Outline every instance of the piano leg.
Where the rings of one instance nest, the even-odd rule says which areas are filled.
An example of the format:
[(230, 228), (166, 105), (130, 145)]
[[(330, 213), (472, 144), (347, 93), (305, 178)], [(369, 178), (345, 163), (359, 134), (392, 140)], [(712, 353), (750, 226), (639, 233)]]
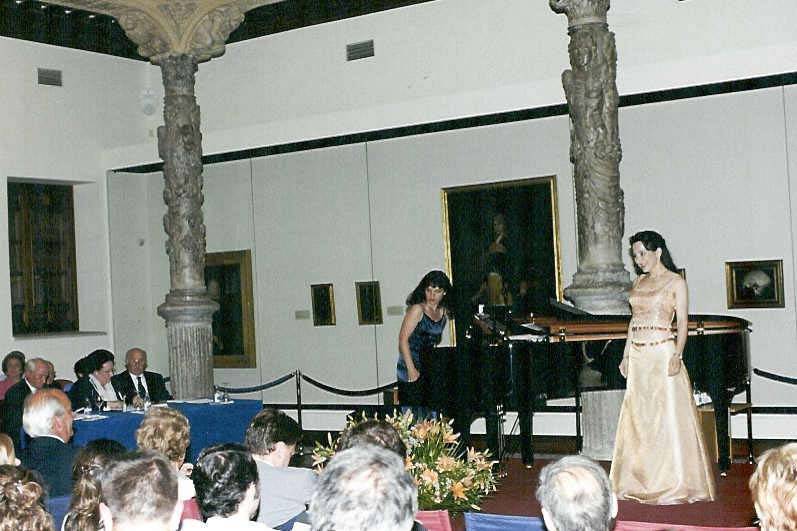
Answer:
[(530, 410), (522, 412), (518, 412), (520, 435), (520, 445), (522, 462), (528, 469), (532, 466), (534, 461), (533, 440), (533, 412)]
[(714, 405), (718, 451), (720, 473), (722, 477), (726, 476), (731, 464), (730, 453), (729, 428), (728, 415), (728, 404), (724, 397), (718, 400), (714, 400)]

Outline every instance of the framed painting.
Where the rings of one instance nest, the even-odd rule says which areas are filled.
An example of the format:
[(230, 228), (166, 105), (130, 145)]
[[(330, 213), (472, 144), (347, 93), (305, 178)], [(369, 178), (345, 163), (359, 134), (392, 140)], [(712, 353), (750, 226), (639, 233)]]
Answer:
[(362, 282), (355, 282), (355, 288), (357, 301), (358, 321), (360, 325), (366, 325), (383, 324), (380, 287), (378, 281), (366, 281)]
[(742, 261), (725, 263), (727, 302), (729, 309), (744, 308), (784, 308), (783, 267), (782, 259), (774, 260)]
[(212, 324), (213, 334), (213, 354), (214, 368), (256, 368), (255, 336), (253, 310), (253, 295), (251, 257), (250, 249), (237, 251), (206, 253), (205, 280), (209, 297), (219, 304), (219, 309), (213, 316)]
[(334, 293), (333, 284), (327, 283), (325, 284), (317, 284), (311, 285), (311, 297), (314, 326), (332, 326), (336, 324)]
[[(442, 190), (444, 239), (446, 247), (447, 270), (453, 285), (455, 303), (453, 311), (456, 322), (468, 324), (481, 305), (488, 314), (500, 316), (512, 315), (516, 317), (525, 318), (548, 309), (550, 300), (562, 302), (562, 290), (558, 227), (557, 193), (555, 176), (543, 177), (448, 188)], [(456, 342), (462, 341), (466, 326), (459, 326), (454, 333)]]

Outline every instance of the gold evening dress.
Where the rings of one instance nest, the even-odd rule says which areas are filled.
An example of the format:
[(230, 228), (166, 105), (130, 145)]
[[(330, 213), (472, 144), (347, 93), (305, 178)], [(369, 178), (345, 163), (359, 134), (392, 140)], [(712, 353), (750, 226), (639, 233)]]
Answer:
[(715, 498), (714, 464), (709, 459), (701, 431), (690, 380), (684, 364), (676, 375), (668, 377), (668, 364), (675, 351), (675, 339), (671, 328), (675, 312), (675, 283), (682, 281), (676, 273), (668, 271), (656, 278), (638, 277), (628, 297), (633, 311), (627, 338), (631, 343), (628, 351), (627, 384), (619, 419), (610, 476), (613, 489), (618, 498), (658, 505), (688, 503)]

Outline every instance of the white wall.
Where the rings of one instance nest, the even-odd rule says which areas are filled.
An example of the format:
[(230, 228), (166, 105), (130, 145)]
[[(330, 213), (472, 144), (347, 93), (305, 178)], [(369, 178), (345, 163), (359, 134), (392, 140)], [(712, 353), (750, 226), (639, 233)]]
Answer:
[[(146, 135), (146, 129), (138, 118), (138, 94), (146, 69), (138, 62), (0, 37), (0, 68), (3, 72), (3, 80), (0, 84), (0, 98), (4, 103), (3, 116), (4, 132), (0, 137), (0, 240), (6, 243), (0, 246), (0, 318), (0, 352), (18, 349), (31, 356), (43, 356), (53, 361), (60, 377), (73, 377), (72, 365), (77, 358), (96, 348), (108, 348), (112, 343), (108, 233), (108, 217), (105, 180), (106, 168), (103, 152), (110, 147), (133, 144)], [(13, 337), (10, 311), (7, 209), (7, 181), (12, 178), (41, 180), (74, 185), (77, 275), (79, 302), (80, 333), (43, 337)], [(37, 67), (62, 69), (63, 88), (37, 86)], [(118, 208), (132, 208), (122, 202)]]

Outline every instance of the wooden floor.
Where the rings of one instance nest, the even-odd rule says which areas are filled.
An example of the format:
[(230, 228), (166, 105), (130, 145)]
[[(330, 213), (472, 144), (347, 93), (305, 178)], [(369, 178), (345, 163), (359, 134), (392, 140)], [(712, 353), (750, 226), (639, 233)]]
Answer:
[[(702, 526), (733, 527), (744, 527), (750, 525), (755, 515), (747, 486), (747, 482), (755, 467), (745, 463), (734, 463), (726, 478), (717, 477), (718, 491), (718, 499), (713, 502), (703, 502), (673, 506), (651, 506), (628, 501), (620, 501), (618, 518), (622, 520)], [(541, 511), (534, 495), (536, 489), (539, 470), (551, 460), (538, 459), (532, 468), (528, 469), (523, 466), (519, 459), (509, 459), (506, 470), (507, 475), (501, 480), (498, 491), (482, 503), (483, 512), (508, 515), (541, 516)], [(454, 530), (464, 530), (464, 521), (460, 516), (452, 519)], [(608, 472), (609, 462), (601, 463)]]

